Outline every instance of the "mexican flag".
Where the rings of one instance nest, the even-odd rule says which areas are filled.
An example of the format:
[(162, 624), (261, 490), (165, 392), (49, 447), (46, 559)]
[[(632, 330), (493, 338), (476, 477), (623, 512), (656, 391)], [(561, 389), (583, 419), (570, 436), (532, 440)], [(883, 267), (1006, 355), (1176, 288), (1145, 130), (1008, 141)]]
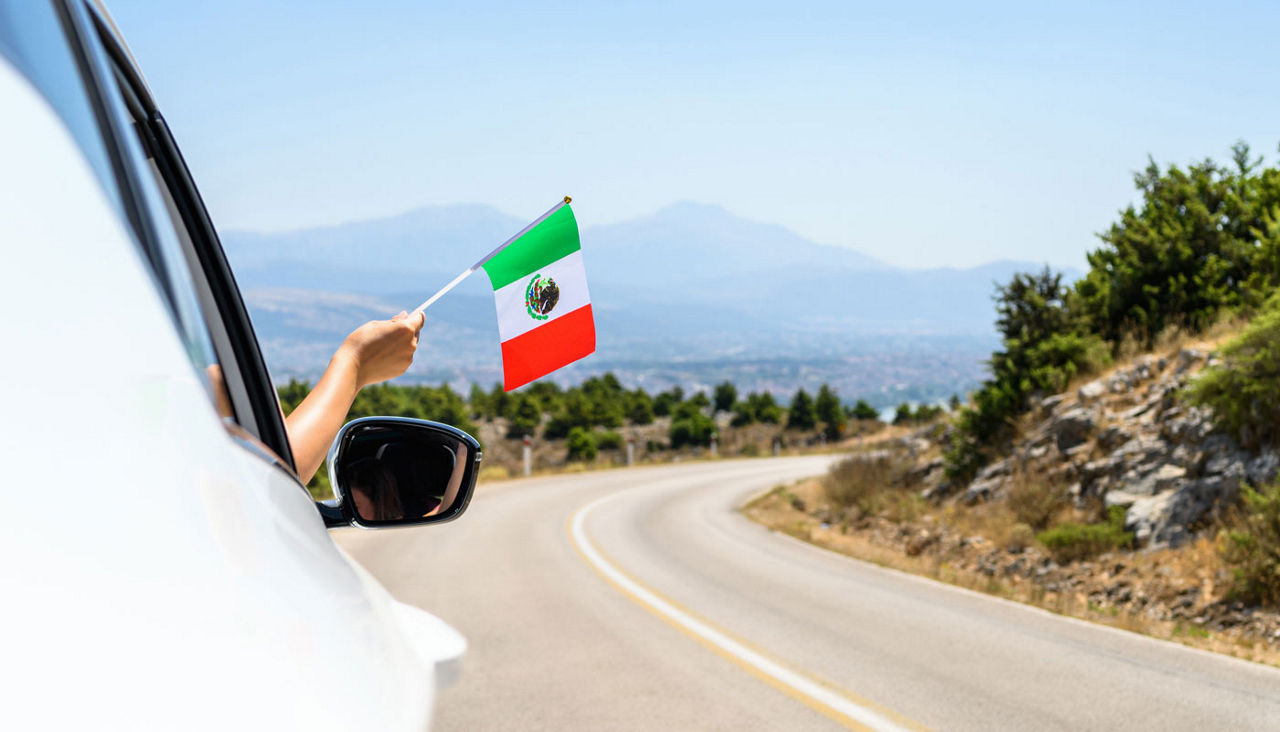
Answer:
[(493, 287), (500, 334), (505, 390), (510, 391), (594, 352), (595, 348), (595, 329), (575, 217), (566, 199), (529, 227), (482, 265)]

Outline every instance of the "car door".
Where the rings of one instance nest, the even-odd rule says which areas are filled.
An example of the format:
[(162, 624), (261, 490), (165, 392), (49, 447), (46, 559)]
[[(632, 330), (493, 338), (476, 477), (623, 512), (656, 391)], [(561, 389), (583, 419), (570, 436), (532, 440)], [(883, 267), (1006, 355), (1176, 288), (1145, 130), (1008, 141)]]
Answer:
[[(420, 729), (427, 725), (433, 698), (433, 671), (405, 626), (428, 622), (404, 609), (335, 547), (309, 494), (294, 475), (284, 426), (267, 370), (212, 227), (162, 118), (100, 9), (75, 0), (0, 0), (0, 48), (56, 113), (45, 125), (38, 103), (8, 71), (3, 79), (17, 103), (8, 113), (39, 134), (66, 181), (62, 215), (79, 233), (58, 235), (68, 224), (33, 224), (47, 249), (29, 258), (35, 277), (54, 276), (42, 289), (80, 293), (95, 329), (84, 341), (105, 364), (92, 378), (105, 378), (101, 389), (78, 382), (58, 408), (75, 427), (63, 440), (52, 440), (57, 419), (32, 418), (25, 432), (4, 433), (32, 465), (15, 475), (68, 500), (56, 532), (28, 527), (4, 537), (12, 550), (50, 540), (40, 564), (5, 574), (40, 600), (19, 615), (26, 643), (9, 658), (53, 659), (84, 704), (51, 705), (54, 676), (29, 688), (54, 720), (92, 720), (97, 728), (221, 728)], [(93, 494), (83, 473), (40, 482), (60, 456), (93, 455), (110, 490)], [(75, 351), (59, 340), (55, 362), (13, 367), (50, 385), (69, 369)], [(59, 142), (58, 123), (68, 127), (89, 172)], [(33, 282), (7, 279), (15, 302), (41, 291)], [(20, 236), (30, 211), (13, 216)], [(13, 506), (38, 505), (27, 492)], [(17, 184), (22, 170), (9, 170), (5, 182)], [(48, 173), (26, 162), (34, 180)], [(92, 262), (109, 282), (95, 281)], [(25, 323), (19, 333), (41, 333)], [(74, 602), (83, 589), (89, 603)]]

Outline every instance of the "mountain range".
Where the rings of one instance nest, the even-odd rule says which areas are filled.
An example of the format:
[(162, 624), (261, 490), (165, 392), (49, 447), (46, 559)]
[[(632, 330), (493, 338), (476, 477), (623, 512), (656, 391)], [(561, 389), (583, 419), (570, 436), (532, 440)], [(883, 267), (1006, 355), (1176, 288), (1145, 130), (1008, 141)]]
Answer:
[[(851, 248), (819, 244), (778, 225), (744, 219), (711, 204), (677, 203), (642, 218), (584, 229), (581, 234), (598, 334), (598, 353), (555, 376), (566, 381), (611, 368), (625, 380), (657, 389), (675, 383), (696, 389), (729, 377), (744, 388), (767, 388), (784, 392), (830, 380), (848, 397), (865, 396), (878, 403), (904, 398), (927, 401), (969, 388), (983, 376), (983, 360), (994, 346), (992, 294), (996, 283), (1043, 265), (1005, 260), (969, 269), (893, 267)], [(280, 233), (228, 231), (221, 236), (276, 378), (315, 378), (342, 337), (361, 322), (411, 308), (528, 222), (482, 204), (424, 207), (394, 217)], [(428, 310), (427, 343), (409, 377), (421, 380), (490, 383), (501, 374), (491, 288), (480, 272)]]

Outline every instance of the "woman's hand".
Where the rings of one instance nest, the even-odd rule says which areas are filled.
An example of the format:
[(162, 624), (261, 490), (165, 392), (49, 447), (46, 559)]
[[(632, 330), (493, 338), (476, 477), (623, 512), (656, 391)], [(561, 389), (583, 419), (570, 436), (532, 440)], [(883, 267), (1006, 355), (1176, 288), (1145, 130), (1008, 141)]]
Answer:
[(388, 380), (403, 374), (412, 363), (419, 340), (419, 335), (425, 321), (425, 313), (417, 312), (411, 316), (402, 312), (390, 320), (368, 322), (350, 334), (339, 349), (335, 357), (349, 359), (355, 369), (357, 388)]
[(352, 332), (339, 348), (319, 382), (287, 418), (286, 425), (298, 474), (304, 483), (309, 481), (324, 460), (329, 446), (339, 430), (359, 390), (365, 386), (397, 377), (405, 372), (413, 360), (425, 318), (421, 311), (410, 316), (403, 312), (390, 320), (369, 322)]

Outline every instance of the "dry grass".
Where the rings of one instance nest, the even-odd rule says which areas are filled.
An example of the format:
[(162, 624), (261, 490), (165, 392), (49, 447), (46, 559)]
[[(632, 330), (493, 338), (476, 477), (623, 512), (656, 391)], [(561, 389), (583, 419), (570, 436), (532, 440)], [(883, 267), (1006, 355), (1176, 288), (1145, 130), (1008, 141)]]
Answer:
[[(1060, 614), (1275, 666), (1280, 666), (1280, 646), (1259, 639), (1242, 636), (1238, 631), (1214, 632), (1190, 621), (1161, 619), (1120, 607), (1091, 603), (1087, 594), (1080, 590), (1049, 591), (1035, 582), (1013, 576), (989, 575), (965, 568), (959, 558), (948, 554), (938, 543), (914, 555), (898, 545), (888, 545), (869, 532), (852, 530), (848, 524), (824, 524), (795, 506), (796, 498), (802, 506), (822, 505), (827, 491), (821, 479), (813, 479), (788, 486), (780, 486), (743, 507), (743, 514), (766, 527), (873, 564), (938, 580), (961, 587), (1038, 607)], [(1231, 582), (1213, 540), (1203, 539), (1180, 549), (1123, 555), (1130, 576), (1170, 577), (1169, 594), (1184, 593), (1187, 586), (1197, 587), (1204, 600), (1220, 598), (1228, 591)], [(1026, 541), (1029, 526), (1018, 521), (1011, 511), (986, 504), (966, 509), (924, 507), (923, 524), (948, 525), (953, 531), (983, 536), (995, 546), (1014, 547)]]
[(1050, 523), (1068, 504), (1068, 496), (1063, 486), (1054, 484), (1045, 479), (1033, 477), (1020, 472), (1013, 476), (1006, 491), (1005, 504), (1019, 522), (1037, 531), (1045, 529)]

